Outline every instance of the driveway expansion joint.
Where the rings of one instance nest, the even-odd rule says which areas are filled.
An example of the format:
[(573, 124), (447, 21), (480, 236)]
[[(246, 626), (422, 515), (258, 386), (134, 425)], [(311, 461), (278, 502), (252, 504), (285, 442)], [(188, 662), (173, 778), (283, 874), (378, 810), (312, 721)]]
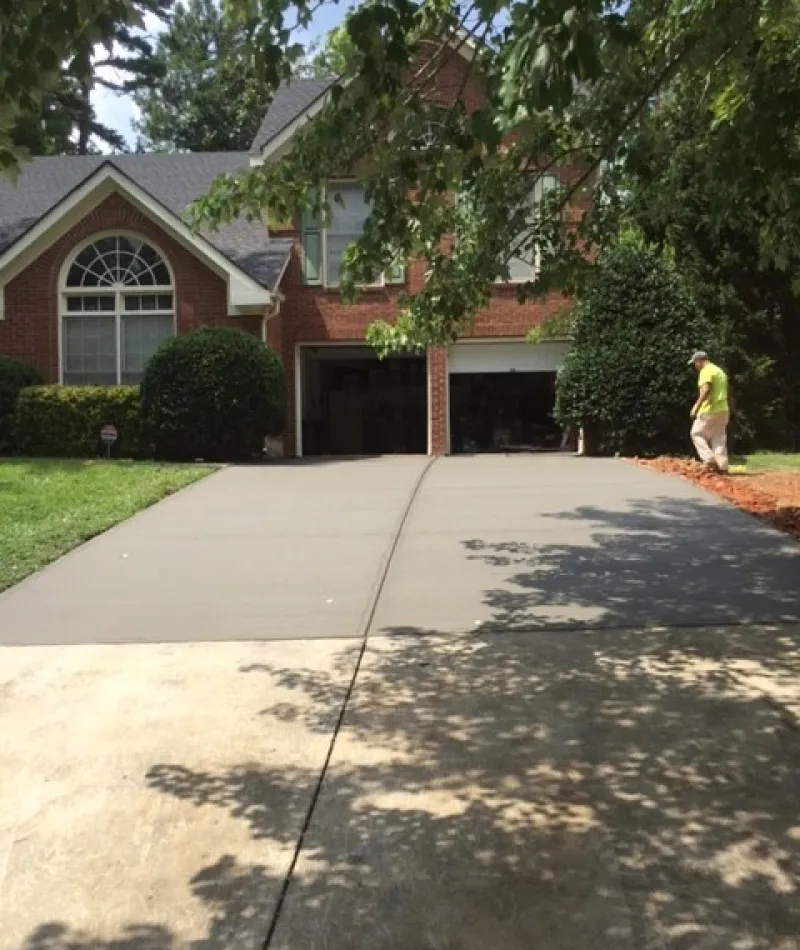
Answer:
[(401, 515), (393, 532), (361, 624), (360, 635), (360, 646), (354, 667), (333, 731), (327, 752), (284, 881), (261, 950), (269, 950), (276, 932), (299, 858), (317, 806), (331, 762), (336, 743), (344, 722), (360, 671), (366, 650), (370, 630), (387, 577), (404, 528), (407, 522), (424, 480), (437, 459), (430, 458), (415, 481)]

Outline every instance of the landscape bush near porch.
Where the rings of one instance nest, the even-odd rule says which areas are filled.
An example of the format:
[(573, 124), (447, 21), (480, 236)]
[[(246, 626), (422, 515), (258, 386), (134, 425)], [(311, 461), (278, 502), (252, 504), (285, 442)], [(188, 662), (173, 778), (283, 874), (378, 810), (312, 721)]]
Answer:
[(148, 363), (141, 388), (141, 399), (145, 430), (152, 440), (157, 458), (168, 460), (249, 461), (262, 455), (267, 437), (280, 435), (285, 425), (287, 402), (285, 373), (280, 358), (256, 338), (232, 328), (209, 328), (194, 331), (167, 341)]
[(20, 392), (27, 387), (43, 383), (42, 377), (34, 367), (24, 362), (0, 355), (0, 455), (9, 454), (14, 450), (14, 419)]
[(119, 437), (113, 447), (113, 456), (120, 458), (146, 458), (152, 455), (152, 447), (144, 437), (138, 388), (133, 387), (111, 386), (67, 386), (53, 385), (27, 388), (20, 393), (15, 416), (15, 446), (17, 454), (30, 457), (89, 458), (102, 454), (104, 450), (100, 440), (100, 430), (105, 425), (115, 425)]

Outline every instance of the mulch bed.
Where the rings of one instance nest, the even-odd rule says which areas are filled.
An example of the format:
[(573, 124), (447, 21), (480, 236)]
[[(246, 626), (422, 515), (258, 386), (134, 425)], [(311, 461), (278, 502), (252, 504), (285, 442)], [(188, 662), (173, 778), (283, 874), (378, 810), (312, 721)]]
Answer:
[(800, 540), (800, 472), (774, 472), (754, 474), (739, 474), (721, 475), (711, 472), (696, 461), (668, 458), (661, 458), (653, 460), (637, 460), (638, 464), (668, 474), (680, 476), (724, 498), (739, 508), (768, 522), (772, 525)]

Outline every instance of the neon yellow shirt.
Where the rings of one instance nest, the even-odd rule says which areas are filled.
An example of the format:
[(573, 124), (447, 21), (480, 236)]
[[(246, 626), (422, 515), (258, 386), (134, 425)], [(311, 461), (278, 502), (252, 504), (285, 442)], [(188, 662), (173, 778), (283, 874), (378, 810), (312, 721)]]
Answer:
[(704, 415), (729, 411), (728, 394), (728, 378), (724, 370), (709, 361), (700, 371), (698, 377), (698, 388), (706, 385), (710, 386), (708, 398), (698, 410), (698, 415)]

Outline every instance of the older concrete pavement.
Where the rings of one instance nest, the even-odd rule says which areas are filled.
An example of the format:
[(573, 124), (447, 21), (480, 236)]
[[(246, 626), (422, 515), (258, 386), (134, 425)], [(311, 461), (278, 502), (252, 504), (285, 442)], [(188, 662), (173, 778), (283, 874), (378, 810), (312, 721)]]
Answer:
[[(406, 950), (411, 947), (447, 950), (794, 950), (800, 947), (800, 732), (782, 719), (782, 707), (764, 698), (771, 690), (800, 698), (800, 629), (734, 628), (648, 632), (640, 630), (432, 637), (380, 637), (372, 639), (270, 950)], [(295, 689), (299, 709), (323, 687), (319, 679)]]
[[(355, 662), (352, 646), (339, 640), (255, 643), (31, 647), (5, 648), (0, 653), (0, 950), (259, 950), (285, 880)], [(299, 699), (293, 689), (269, 674), (270, 667), (292, 670), (297, 679), (325, 676), (329, 692), (323, 697)], [(298, 715), (291, 720), (284, 714), (289, 703)]]
[(800, 950), (800, 729), (800, 546), (690, 486), (622, 463), (557, 457), (438, 460), (425, 474), (425, 459), (401, 459), (227, 470), (92, 542), (0, 599), (0, 641), (43, 645), (0, 647), (0, 950), (584, 950)]

